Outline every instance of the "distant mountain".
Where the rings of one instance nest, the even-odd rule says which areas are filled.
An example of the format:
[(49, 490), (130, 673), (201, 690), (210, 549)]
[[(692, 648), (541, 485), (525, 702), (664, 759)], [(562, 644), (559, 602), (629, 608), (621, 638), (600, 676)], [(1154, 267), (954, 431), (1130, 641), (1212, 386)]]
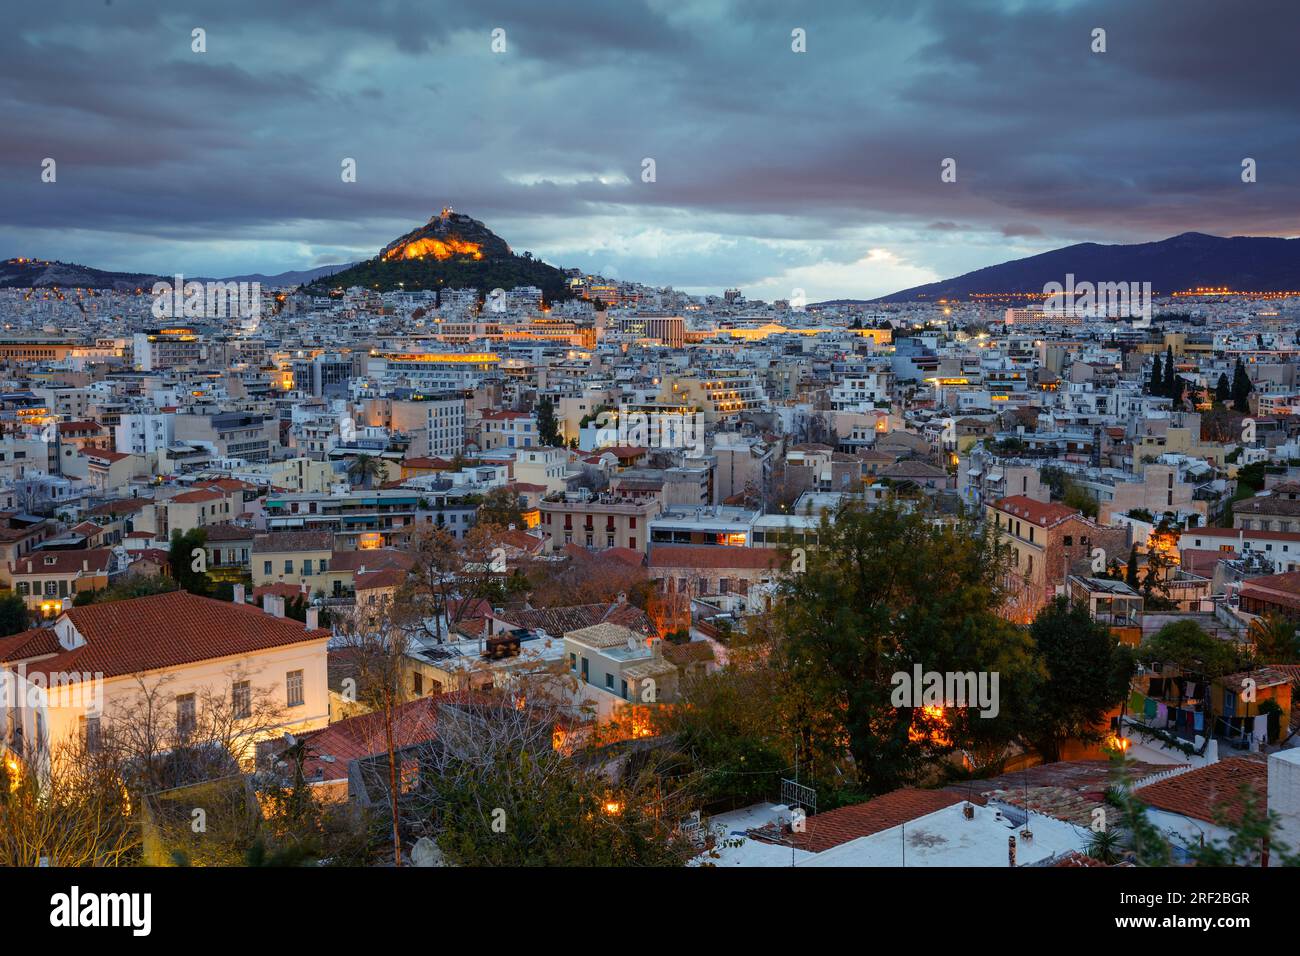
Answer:
[(0, 288), (39, 288), (44, 287), (104, 289), (124, 292), (136, 289), (149, 289), (160, 277), (150, 274), (111, 272), (71, 263), (27, 258), (11, 258), (0, 262)]
[(1160, 295), (1197, 287), (1224, 287), (1239, 291), (1280, 291), (1300, 289), (1300, 239), (1261, 237), (1219, 237), (1190, 232), (1156, 242), (1109, 245), (1083, 243), (977, 270), (954, 278), (906, 289), (871, 301), (886, 302), (965, 298), (976, 293), (1043, 293), (1046, 283), (1065, 283), (1067, 274), (1074, 274), (1074, 282), (1150, 282), (1154, 294)]
[(468, 216), (445, 209), (423, 226), (414, 229), (385, 246), (378, 255), (325, 278), (315, 280), (305, 286), (307, 291), (320, 295), (355, 286), (382, 291), (476, 288), (482, 296), (497, 288), (508, 290), (518, 286), (534, 286), (540, 288), (546, 301), (551, 302), (572, 297), (563, 271), (530, 256), (516, 256), (506, 243), (481, 222)]
[(307, 270), (288, 271), (270, 275), (258, 273), (225, 277), (215, 281), (256, 282), (268, 288), (296, 286), (329, 276), (352, 267), (356, 263), (344, 263), (318, 267)]

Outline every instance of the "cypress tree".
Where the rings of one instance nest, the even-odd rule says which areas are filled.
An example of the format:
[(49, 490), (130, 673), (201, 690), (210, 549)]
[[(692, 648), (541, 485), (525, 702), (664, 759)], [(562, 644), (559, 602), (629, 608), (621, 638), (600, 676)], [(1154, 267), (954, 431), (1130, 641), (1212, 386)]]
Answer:
[(1215, 388), (1214, 397), (1215, 402), (1226, 403), (1231, 396), (1231, 387), (1226, 373), (1221, 373)]
[(1249, 395), (1254, 390), (1244, 366), (1238, 357), (1234, 373), (1232, 388), (1233, 407), (1238, 413), (1248, 414), (1250, 410), (1249, 401)]

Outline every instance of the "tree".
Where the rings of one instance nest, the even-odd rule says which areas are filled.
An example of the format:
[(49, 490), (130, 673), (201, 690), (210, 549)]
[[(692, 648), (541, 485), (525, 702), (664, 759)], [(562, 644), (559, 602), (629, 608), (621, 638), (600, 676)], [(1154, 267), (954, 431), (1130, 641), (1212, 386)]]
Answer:
[(691, 803), (654, 756), (629, 756), (622, 770), (595, 751), (579, 760), (554, 746), (559, 712), (552, 707), (535, 703), (540, 694), (484, 693), (456, 700), (439, 712), (437, 741), (421, 751), (418, 761), (428, 768), (428, 796), (413, 792), (405, 807), (409, 827), (427, 827), (451, 863), (475, 866), (647, 866), (680, 865), (697, 852), (675, 828)]
[(1165, 389), (1165, 382), (1162, 370), (1162, 359), (1158, 352), (1154, 358), (1152, 371), (1149, 383), (1149, 392), (1153, 395), (1160, 395), (1164, 393)]
[(180, 588), (173, 578), (161, 575), (148, 575), (130, 574), (124, 579), (106, 588), (93, 591), (79, 591), (74, 599), (74, 606), (112, 602), (174, 591)]
[(1296, 624), (1280, 614), (1270, 613), (1251, 622), (1248, 634), (1255, 647), (1255, 656), (1261, 664), (1292, 664), (1300, 660), (1300, 642), (1297, 638)]
[(1093, 620), (1085, 604), (1071, 604), (1064, 598), (1058, 598), (1039, 612), (1030, 628), (1030, 635), (1047, 671), (1047, 678), (1039, 685), (1033, 708), (1031, 741), (1047, 762), (1060, 760), (1060, 743), (1071, 739), (1092, 742), (1099, 741), (1108, 711), (1126, 698), (1134, 665), (1131, 651), (1115, 639), (1105, 625)]
[(347, 472), (350, 482), (354, 485), (360, 483), (362, 487), (367, 489), (372, 488), (375, 479), (381, 479), (387, 475), (387, 468), (382, 459), (368, 454), (358, 454), (350, 460), (347, 466)]
[(550, 396), (545, 396), (539, 402), (537, 411), (539, 435), (540, 439), (544, 446), (551, 447), (562, 447), (563, 443), (558, 431), (553, 402)]
[(1244, 365), (1238, 357), (1234, 370), (1231, 390), (1234, 410), (1243, 414), (1250, 414), (1249, 395), (1254, 389)]
[(525, 523), (520, 505), (520, 495), (515, 491), (507, 487), (498, 487), (490, 490), (484, 494), (478, 513), (479, 524), (496, 526), (503, 529), (513, 526), (518, 529), (523, 527)]
[(1231, 387), (1226, 373), (1221, 373), (1217, 381), (1214, 393), (1214, 401), (1217, 403), (1226, 403), (1231, 397)]
[(1187, 671), (1201, 674), (1209, 678), (1219, 677), (1236, 670), (1240, 662), (1237, 654), (1229, 643), (1207, 634), (1195, 621), (1184, 620), (1168, 623), (1143, 643), (1137, 652), (1140, 661), (1172, 663)]
[(0, 597), (0, 637), (16, 634), (28, 629), (31, 622), (31, 614), (21, 596), (15, 593), (9, 592)]
[(394, 866), (402, 866), (402, 842), (400, 825), (397, 750), (395, 725), (399, 708), (406, 700), (405, 677), (410, 639), (407, 628), (397, 621), (389, 611), (397, 608), (383, 608), (378, 613), (358, 608), (350, 615), (339, 615), (334, 627), (336, 645), (349, 659), (355, 676), (354, 701), (378, 715), (383, 729), (384, 747), (387, 759), (387, 788), (390, 800), (391, 828)]
[(206, 573), (206, 531), (200, 527), (187, 532), (173, 531), (169, 554), (169, 562), (172, 578), (179, 584), (180, 588), (196, 595), (207, 596), (210, 591), (211, 583)]
[(1181, 382), (1175, 367), (1172, 345), (1168, 345), (1166, 352), (1164, 380), (1165, 394), (1176, 401), (1181, 397)]
[[(917, 778), (927, 762), (959, 745), (1004, 746), (1017, 736), (1035, 682), (1043, 676), (1027, 633), (1000, 615), (1008, 573), (1006, 554), (991, 535), (964, 524), (935, 523), (919, 508), (906, 509), (893, 502), (869, 510), (855, 502), (822, 519), (818, 547), (807, 554), (807, 569), (782, 581), (777, 609), (785, 667), (812, 692), (823, 715), (836, 715), (862, 787), (870, 793), (884, 793)], [(997, 715), (944, 698), (942, 733), (917, 730), (923, 702), (914, 698), (897, 703), (898, 676), (910, 676), (916, 667), (941, 674), (999, 675)]]
[(1131, 547), (1128, 561), (1126, 567), (1124, 580), (1126, 584), (1136, 592), (1139, 588), (1138, 565), (1138, 554), (1136, 542)]

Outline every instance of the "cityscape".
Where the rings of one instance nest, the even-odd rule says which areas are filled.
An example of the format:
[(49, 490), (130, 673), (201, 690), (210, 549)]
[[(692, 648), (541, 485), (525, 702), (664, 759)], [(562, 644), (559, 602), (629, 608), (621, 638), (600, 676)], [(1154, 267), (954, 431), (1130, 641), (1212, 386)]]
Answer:
[[(0, 866), (63, 873), (35, 902), (39, 924), (151, 932), (148, 904), (88, 875), (188, 869), (451, 870), (534, 867), (723, 870), (992, 870), (1047, 900), (1068, 879), (1098, 896), (1100, 926), (1251, 928), (1259, 885), (1221, 876), (1297, 865), (1300, 856), (1300, 263), (1291, 99), (1277, 40), (1298, 17), (1282, 4), (1255, 2), (1256, 24), (1213, 3), (1184, 2), (1179, 27), (1123, 3), (770, 5), (561, 4), (549, 20), (514, 2), (473, 12), (386, 1), (365, 14), (324, 2), (310, 24), (239, 2), (219, 12), (110, 0), (69, 28), (49, 9), (14, 10), (1, 73), (17, 136), (0, 154), (0, 711)], [(1121, 140), (1021, 139), (1061, 102), (1114, 104), (1128, 94), (1148, 126), (1115, 119)], [(1029, 34), (1061, 55), (1036, 84), (1001, 73)], [(1221, 871), (1202, 906), (1134, 873)], [(1168, 103), (1212, 88), (1221, 130), (1174, 122)], [(1167, 50), (1191, 35), (1219, 45), (1212, 76)], [(107, 50), (82, 31), (107, 39), (138, 73), (92, 78)], [(762, 75), (773, 127), (766, 142), (750, 119)], [(877, 66), (854, 65), (848, 33), (868, 31)], [(696, 61), (709, 47), (739, 85), (720, 84)], [(1002, 108), (1001, 145), (972, 127)], [(875, 109), (859, 139), (841, 111)], [(439, 67), (401, 81), (421, 58)]]

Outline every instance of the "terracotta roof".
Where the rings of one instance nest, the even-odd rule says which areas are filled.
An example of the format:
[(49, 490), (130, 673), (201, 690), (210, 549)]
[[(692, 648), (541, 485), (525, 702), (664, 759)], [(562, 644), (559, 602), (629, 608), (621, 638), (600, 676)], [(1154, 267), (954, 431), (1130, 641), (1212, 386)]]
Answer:
[(252, 529), (229, 523), (219, 523), (221, 524), (205, 525), (203, 529), (207, 543), (231, 541), (251, 541), (257, 533)]
[(1047, 527), (1071, 517), (1082, 517), (1082, 512), (1061, 503), (1043, 503), (1022, 495), (1016, 495), (998, 499), (992, 503), (994, 508), (1003, 512), (1032, 522), (1041, 527)]
[(53, 629), (48, 627), (41, 627), (0, 638), (0, 662), (15, 662), (41, 656), (59, 653), (62, 648)]
[(785, 842), (792, 842), (796, 847), (813, 852), (822, 852), (852, 840), (884, 831), (961, 802), (963, 798), (957, 794), (939, 790), (900, 789), (865, 802), (806, 817), (804, 832), (785, 835)]
[(663, 646), (663, 657), (674, 665), (681, 666), (693, 663), (710, 662), (715, 660), (713, 645), (708, 641), (693, 641), (681, 644), (665, 642)]
[(784, 557), (779, 549), (769, 548), (734, 547), (711, 545), (654, 545), (651, 549), (648, 565), (652, 568), (740, 569), (747, 570), (767, 570), (781, 566)]
[(195, 490), (174, 496), (167, 500), (172, 503), (188, 504), (191, 503), (200, 503), (224, 500), (224, 495), (218, 492), (206, 490)]
[(1281, 605), (1300, 608), (1300, 572), (1288, 572), (1279, 574), (1270, 575), (1247, 579), (1242, 583), (1240, 594)]
[(12, 573), (16, 576), (41, 575), (68, 575), (85, 570), (101, 573), (107, 572), (113, 560), (113, 553), (111, 549), (81, 549), (61, 551), (42, 551), (34, 552), (14, 562)]
[(1245, 785), (1263, 801), (1267, 800), (1267, 765), (1264, 761), (1241, 758), (1227, 758), (1213, 764), (1177, 775), (1136, 790), (1134, 795), (1143, 802), (1158, 809), (1216, 824), (1221, 817), (1231, 822), (1239, 822), (1244, 808), (1241, 789)]
[(404, 568), (392, 567), (370, 572), (366, 572), (355, 575), (354, 580), (354, 588), (358, 591), (381, 588), (395, 588), (401, 586), (407, 578), (407, 572)]
[(146, 498), (122, 498), (104, 502), (90, 509), (88, 514), (118, 514), (138, 511), (154, 503), (152, 499)]
[(330, 531), (294, 531), (290, 532), (277, 532), (255, 535), (253, 549), (255, 553), (268, 553), (310, 551), (332, 551), (334, 538)]
[[(387, 749), (385, 724), (381, 713), (373, 712), (344, 719), (308, 736), (310, 752), (316, 755), (303, 762), (304, 771), (309, 781), (347, 779), (350, 761), (375, 755)], [(423, 697), (399, 706), (393, 714), (393, 727), (396, 748), (407, 747), (433, 739), (436, 735), (438, 697)], [(326, 761), (323, 757), (335, 758)]]
[(70, 608), (59, 619), (67, 618), (87, 643), (37, 664), (42, 671), (97, 674), (107, 678), (167, 669), (213, 659), (243, 656), (278, 647), (327, 640), (331, 632), (324, 630), (307, 631), (301, 622), (269, 615), (256, 608), (200, 597), (180, 590), (141, 598)]

